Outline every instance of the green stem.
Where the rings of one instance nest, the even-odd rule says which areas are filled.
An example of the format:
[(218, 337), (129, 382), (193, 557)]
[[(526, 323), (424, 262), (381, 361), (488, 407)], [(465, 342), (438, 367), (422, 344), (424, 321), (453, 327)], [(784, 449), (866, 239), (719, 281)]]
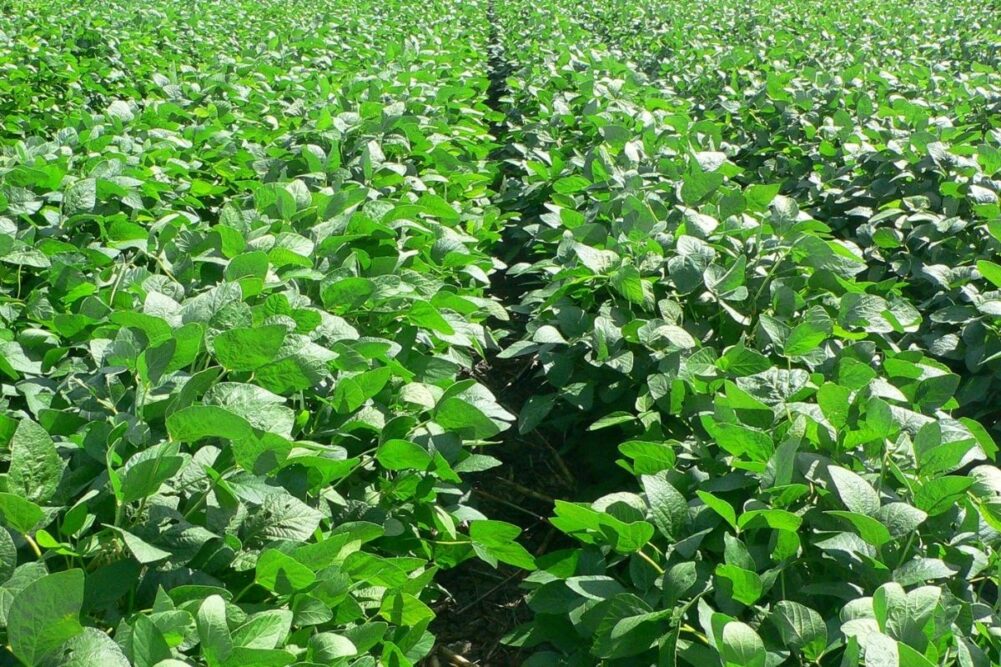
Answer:
[(705, 635), (694, 628), (690, 625), (686, 624), (682, 624), (680, 627), (681, 631), (687, 632), (691, 634), (707, 645), (709, 645), (708, 639)]
[(38, 545), (34, 539), (28, 534), (24, 532), (24, 537), (26, 541), (29, 545), (32, 550), (35, 554), (37, 558), (42, 558), (42, 553)]
[(235, 604), (245, 594), (253, 587), (256, 585), (256, 581), (252, 581), (249, 583), (234, 596), (233, 601)]
[(208, 495), (214, 488), (214, 484), (203, 493), (189, 509), (184, 512), (183, 516), (186, 520), (203, 505), (206, 500)]
[(775, 271), (785, 259), (785, 252), (780, 252), (775, 261), (766, 273), (761, 284), (751, 300), (752, 313), (751, 317), (754, 318), (758, 311), (757, 307), (758, 301), (766, 287), (769, 285)]
[(376, 451), (376, 448), (372, 448), (359, 455), (360, 459), (358, 463), (343, 477), (335, 482), (330, 487), (332, 490), (337, 488), (352, 475), (352, 474), (375, 458), (371, 455)]
[(110, 307), (114, 308), (114, 299), (120, 286), (127, 268), (131, 267), (135, 258), (134, 254), (129, 260), (123, 260), (123, 265), (120, 271), (116, 277), (116, 279), (109, 296), (108, 303)]
[(428, 540), (428, 542), (438, 545), (449, 546), (472, 545), (472, 541), (456, 541), (434, 540)]
[(658, 574), (663, 575), (666, 571), (657, 563), (644, 552), (640, 549), (635, 552), (635, 553), (649, 564)]
[(910, 549), (917, 534), (917, 531), (912, 531), (909, 536), (907, 541), (901, 553), (900, 558), (897, 564), (898, 569), (904, 562)]

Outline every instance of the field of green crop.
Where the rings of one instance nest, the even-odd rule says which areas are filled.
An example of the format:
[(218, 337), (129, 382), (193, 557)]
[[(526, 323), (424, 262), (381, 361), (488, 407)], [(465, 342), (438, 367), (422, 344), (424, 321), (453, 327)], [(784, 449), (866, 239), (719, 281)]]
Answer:
[(0, 664), (33, 667), (508, 667), (991, 667), (1001, 664), (1001, 49), (1001, 9), (994, 2), (915, 0), (596, 0), (0, 0)]

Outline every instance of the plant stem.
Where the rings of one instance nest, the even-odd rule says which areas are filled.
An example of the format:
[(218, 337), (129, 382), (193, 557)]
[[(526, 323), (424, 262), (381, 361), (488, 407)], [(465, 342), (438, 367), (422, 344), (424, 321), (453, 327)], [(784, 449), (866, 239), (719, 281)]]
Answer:
[(29, 535), (25, 532), (24, 537), (26, 541), (29, 545), (32, 550), (35, 554), (37, 558), (42, 558), (42, 553), (38, 545), (34, 539)]
[(197, 511), (206, 500), (208, 495), (214, 487), (210, 486), (195, 502), (189, 509), (185, 511), (183, 515), (184, 519), (188, 519), (196, 511)]
[(702, 633), (697, 630), (691, 626), (687, 624), (683, 624), (679, 627), (682, 631), (690, 633), (704, 643), (709, 645), (707, 637)]
[(917, 531), (912, 531), (909, 536), (907, 541), (904, 546), (897, 564), (898, 569), (904, 562), (910, 549), (917, 534)]
[(241, 599), (243, 595), (247, 593), (250, 589), (256, 585), (256, 581), (252, 581), (249, 583), (234, 596), (233, 601), (234, 603)]
[(481, 496), (491, 501), (501, 504), (530, 516), (539, 521), (545, 522), (546, 518), (514, 503), (503, 499), (481, 489), (475, 488), (471, 491), (476, 494)]
[(665, 571), (662, 567), (651, 558), (641, 549), (638, 549), (635, 553), (648, 563), (658, 574), (663, 575)]
[(550, 504), (555, 505), (556, 500), (522, 485), (516, 482), (500, 477), (496, 480), (525, 495), (529, 496)]

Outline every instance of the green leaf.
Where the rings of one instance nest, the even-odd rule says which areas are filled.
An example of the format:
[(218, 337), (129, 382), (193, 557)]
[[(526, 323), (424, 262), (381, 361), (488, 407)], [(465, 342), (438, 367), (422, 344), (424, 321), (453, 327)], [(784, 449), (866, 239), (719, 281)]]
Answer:
[(1001, 265), (985, 260), (978, 260), (976, 263), (977, 268), (981, 275), (989, 281), (996, 287), (1001, 288)]
[(679, 599), (683, 599), (693, 588), (698, 581), (699, 577), (696, 563), (689, 561), (682, 561), (668, 568), (663, 580), (664, 600), (665, 606), (672, 607)]
[(171, 553), (148, 543), (136, 535), (122, 529), (112, 526), (107, 527), (118, 533), (122, 538), (126, 546), (140, 564), (149, 564), (158, 562), (171, 557)]
[(722, 423), (715, 423), (708, 417), (703, 422), (710, 434), (721, 448), (736, 457), (744, 458), (759, 462), (766, 462), (774, 452), (774, 444), (769, 434), (740, 424)]
[(269, 266), (269, 261), (267, 253), (260, 251), (252, 251), (237, 255), (228, 263), (225, 269), (224, 274), (227, 280), (232, 281), (250, 277), (257, 278), (262, 280), (266, 277)]
[(613, 597), (604, 610), (604, 614), (595, 632), (595, 639), (592, 652), (596, 656), (608, 659), (621, 659), (640, 654), (646, 651), (655, 644), (663, 632), (665, 619), (671, 614), (670, 610), (652, 611), (646, 603), (635, 595), (625, 593)]
[(223, 255), (229, 258), (234, 258), (242, 252), (246, 247), (246, 241), (242, 233), (238, 230), (221, 223), (213, 226), (212, 230), (219, 240), (219, 247)]
[(236, 371), (252, 371), (274, 360), (284, 342), (287, 330), (282, 325), (269, 325), (257, 327), (238, 327), (220, 333), (213, 341), (214, 354), (224, 368)]
[(727, 522), (735, 531), (739, 532), (739, 528), (735, 511), (731, 504), (720, 498), (708, 492), (699, 490), (695, 492), (701, 500), (710, 508)]
[(845, 511), (832, 511), (825, 512), (825, 513), (845, 520), (852, 524), (861, 538), (866, 542), (874, 546), (878, 547), (890, 541), (892, 538), (888, 529), (881, 523), (877, 520), (864, 514)]
[(62, 476), (64, 465), (58, 454), (52, 439), (42, 427), (29, 419), (21, 419), (11, 441), (11, 459), (8, 475), (9, 489), (27, 500), (38, 503), (43, 503), (51, 499), (55, 493)]
[(721, 635), (718, 639), (718, 649), (726, 667), (765, 667), (767, 657), (763, 642), (757, 633), (747, 624), (737, 621), (731, 621), (724, 626)]
[(227, 624), (226, 613), (226, 603), (220, 595), (209, 595), (199, 607), (196, 617), (197, 631), (201, 646), (201, 651), (210, 666), (219, 665), (228, 659), (233, 650), (232, 638)]
[(930, 477), (940, 474), (954, 471), (961, 467), (968, 454), (976, 447), (976, 441), (970, 437), (969, 439), (946, 443), (928, 448), (918, 452), (918, 466), (922, 476)]
[(776, 509), (761, 509), (743, 512), (738, 519), (738, 526), (742, 531), (748, 526), (754, 524), (759, 521), (765, 524), (772, 529), (796, 532), (802, 524), (802, 517), (786, 510)]
[(223, 663), (221, 667), (244, 667), (249, 664), (261, 667), (285, 667), (293, 663), (296, 659), (296, 655), (288, 650), (284, 649), (262, 649), (242, 647), (234, 647), (230, 657)]
[(168, 447), (162, 447), (155, 450), (146, 450), (137, 454), (131, 458), (121, 473), (121, 485), (120, 502), (127, 504), (147, 497), (157, 492), (163, 483), (172, 477), (181, 467), (186, 459), (178, 455), (164, 453)]
[(645, 521), (638, 521), (630, 522), (622, 521), (611, 515), (602, 513), (598, 520), (600, 531), (616, 551), (620, 553), (633, 553), (639, 550), (654, 537), (655, 529), (653, 525)]
[(825, 341), (832, 330), (832, 320), (822, 308), (811, 308), (805, 315), (802, 321), (794, 327), (784, 342), (784, 354), (791, 357), (805, 355), (813, 352)]
[(203, 405), (195, 405), (177, 411), (168, 416), (166, 423), (171, 439), (181, 442), (195, 442), (207, 437), (217, 437), (235, 441), (253, 436), (253, 429), (247, 420), (222, 407)]
[[(130, 663), (117, 643), (103, 631), (89, 627), (84, 627), (82, 632), (70, 639), (61, 646), (59, 651), (60, 667), (139, 667), (139, 663)], [(161, 661), (159, 667), (175, 667)]]
[(879, 495), (867, 481), (857, 474), (839, 466), (830, 466), (826, 469), (835, 490), (842, 502), (851, 512), (871, 516), (875, 514), (880, 508), (880, 500)]
[(527, 434), (536, 428), (549, 415), (556, 403), (557, 398), (557, 394), (540, 395), (536, 394), (528, 397), (523, 406), (518, 416), (518, 429), (520, 434)]
[(621, 411), (602, 416), (588, 426), (588, 431), (596, 431), (636, 421), (636, 416), (628, 412)]
[(914, 494), (914, 503), (918, 509), (922, 510), (930, 516), (937, 516), (946, 512), (955, 507), (965, 493), (973, 484), (973, 478), (958, 476), (944, 476), (921, 483)]
[(417, 598), (409, 593), (388, 591), (383, 598), (378, 614), (391, 623), (400, 626), (411, 627), (432, 619), (436, 616), (431, 609)]
[(342, 414), (353, 412), (363, 405), (366, 401), (380, 392), (392, 376), (392, 370), (387, 367), (381, 367), (352, 376), (342, 378), (338, 380), (332, 399), (335, 409)]
[(924, 408), (931, 409), (938, 409), (945, 405), (954, 395), (961, 381), (957, 374), (947, 373), (924, 379), (919, 383), (915, 392), (915, 401)]
[(760, 599), (764, 589), (762, 581), (758, 574), (749, 570), (731, 564), (722, 564), (717, 567), (715, 572), (717, 576), (731, 581), (731, 595), (734, 600), (748, 606), (752, 605)]
[(286, 399), (259, 386), (252, 384), (233, 382), (219, 382), (212, 386), (205, 394), (202, 401), (207, 404), (218, 405), (244, 419), (254, 428), (285, 437), (291, 437), (295, 423), (295, 411), (285, 406)]
[(865, 667), (900, 667), (898, 646), (898, 642), (886, 635), (878, 632), (865, 636)]
[(826, 649), (828, 640), (827, 629), (822, 617), (814, 610), (800, 603), (788, 600), (783, 600), (776, 603), (769, 618), (778, 630), (783, 642), (788, 648), (801, 652), (808, 660), (818, 661)]
[(737, 345), (728, 349), (720, 358), (717, 363), (720, 368), (733, 376), (742, 377), (756, 374), (766, 370), (771, 367), (770, 360), (759, 352), (741, 345)]
[(234, 646), (252, 648), (273, 649), (283, 645), (290, 632), (293, 620), (293, 613), (285, 609), (269, 609), (255, 614), (232, 632)]
[(676, 455), (672, 446), (667, 443), (632, 440), (620, 444), (618, 448), (622, 455), (632, 459), (632, 472), (639, 475), (646, 474), (654, 474), (674, 467), (676, 460)]
[(249, 421), (229, 410), (209, 405), (197, 405), (181, 409), (169, 415), (166, 421), (168, 431), (174, 441), (193, 442), (209, 437), (217, 437), (230, 440), (238, 463), (247, 471), (255, 471), (259, 459), (265, 454), (271, 453), (276, 459), (272, 464), (281, 463), (291, 450), (291, 443), (283, 437), (269, 432), (262, 432), (253, 428)]
[(759, 184), (752, 184), (744, 190), (743, 195), (748, 206), (752, 210), (759, 212), (763, 212), (767, 211), (772, 201), (779, 192), (781, 188), (781, 184), (771, 184), (767, 185)]
[(433, 305), (425, 301), (417, 301), (412, 305), (407, 317), (413, 322), (418, 325), (446, 335), (455, 335), (455, 330), (449, 323)]
[(450, 397), (439, 403), (436, 409), (434, 419), (443, 428), (459, 432), (470, 439), (487, 439), (500, 432), (501, 428), (483, 412), (477, 407), (458, 397)]
[(566, 581), (567, 587), (579, 595), (587, 599), (599, 601), (612, 599), (625, 591), (622, 585), (611, 577), (600, 575), (583, 575), (570, 577)]
[(79, 180), (72, 184), (63, 195), (63, 200), (62, 209), (64, 214), (68, 216), (89, 212), (96, 206), (97, 185), (95, 179), (88, 178)]
[(255, 193), (255, 204), (258, 210), (263, 212), (270, 216), (285, 220), (289, 220), (296, 213), (297, 203), (295, 198), (283, 185), (276, 183), (270, 183), (257, 189)]
[(632, 303), (640, 305), (652, 305), (653, 295), (648, 286), (642, 279), (640, 272), (635, 266), (626, 265), (612, 274), (611, 283), (614, 289)]
[(152, 667), (160, 662), (171, 658), (170, 648), (156, 624), (145, 615), (139, 614), (132, 623), (132, 632), (128, 635), (128, 640), (132, 664), (136, 667)]
[(17, 566), (17, 549), (8, 531), (4, 528), (0, 528), (0, 585), (10, 579)]
[(951, 579), (958, 573), (959, 567), (950, 565), (938, 558), (915, 557), (893, 570), (893, 580), (903, 586), (911, 586), (933, 580), (946, 579)]
[(322, 291), (322, 301), (324, 306), (334, 309), (339, 313), (357, 308), (365, 302), (375, 291), (375, 285), (370, 279), (358, 277), (348, 277), (329, 285)]
[(162, 343), (148, 348), (141, 353), (137, 360), (136, 365), (141, 382), (148, 386), (154, 386), (160, 383), (174, 357), (177, 346), (177, 340), (170, 338)]
[(909, 645), (898, 641), (897, 644), (899, 663), (899, 667), (936, 667), (934, 663)]
[(84, 596), (84, 572), (78, 568), (44, 576), (30, 583), (15, 596), (7, 618), (7, 631), (8, 641), (15, 656), (28, 665), (39, 664), (45, 658), (53, 653), (65, 642), (83, 631), (79, 618)]
[(906, 593), (899, 583), (891, 582), (882, 585), (874, 592), (872, 604), (875, 616), (881, 630), (886, 633), (912, 646), (924, 647), (927, 643), (925, 628), (932, 621), (942, 596), (942, 590), (936, 586), (922, 586)]
[(928, 515), (924, 512), (906, 503), (899, 502), (885, 504), (873, 517), (887, 527), (892, 537), (897, 538), (907, 536), (917, 529), (924, 522)]
[(277, 394), (287, 395), (294, 392), (307, 390), (326, 379), (329, 375), (324, 358), (311, 354), (297, 353), (267, 364), (257, 369), (255, 375), (257, 384), (268, 390)]
[(498, 561), (506, 563), (530, 571), (536, 569), (535, 560), (531, 554), (515, 540), (523, 532), (515, 525), (499, 521), (487, 520), (476, 520), (469, 523), (469, 534), (474, 550), (480, 558), (496, 567)]
[(574, 175), (559, 179), (553, 182), (552, 186), (554, 191), (560, 194), (572, 194), (585, 189), (591, 185), (590, 181), (583, 177), (578, 175)]
[(989, 433), (983, 425), (969, 418), (964, 417), (959, 420), (970, 432), (974, 437), (984, 453), (988, 458), (993, 460), (999, 451), (998, 447)]
[(29, 533), (41, 522), (45, 515), (38, 505), (17, 495), (8, 493), (0, 493), (0, 515), (8, 525), (23, 534)]
[(828, 382), (823, 384), (817, 392), (817, 401), (824, 415), (835, 430), (843, 429), (848, 422), (851, 392), (849, 388), (833, 383)]
[(389, 470), (403, 470), (412, 469), (424, 471), (428, 469), (432, 462), (432, 456), (427, 450), (413, 442), (400, 439), (390, 439), (380, 445), (376, 453), (376, 458), (383, 467)]
[(699, 171), (690, 173), (684, 175), (680, 193), (682, 202), (686, 205), (692, 206), (700, 202), (714, 192), (723, 184), (724, 176), (719, 172), (704, 172)]
[(588, 543), (606, 542), (621, 553), (632, 553), (638, 550), (652, 538), (655, 532), (654, 526), (646, 521), (637, 521), (631, 522), (623, 521), (611, 515), (580, 504), (561, 501), (557, 500), (554, 508), (556, 516), (549, 522), (556, 528)]
[(329, 632), (322, 632), (311, 637), (309, 641), (309, 651), (313, 662), (326, 665), (334, 664), (339, 660), (357, 655), (359, 650), (352, 641), (344, 636)]
[(163, 370), (164, 374), (174, 373), (193, 364), (202, 350), (204, 334), (204, 328), (202, 324), (193, 322), (173, 330), (172, 334), (174, 343), (173, 354)]
[(262, 586), (271, 591), (283, 595), (307, 588), (316, 580), (316, 576), (310, 569), (293, 558), (275, 549), (268, 549), (263, 552), (257, 561), (255, 581)]
[(438, 195), (429, 192), (423, 194), (417, 203), (431, 214), (447, 222), (458, 222), (460, 218), (459, 214), (446, 199)]
[(253, 513), (244, 524), (243, 535), (246, 543), (258, 542), (263, 543), (273, 540), (305, 541), (311, 538), (323, 517), (321, 513), (286, 492), (274, 491), (265, 496), (258, 510)]
[(678, 491), (663, 477), (645, 475), (640, 478), (646, 494), (654, 524), (663, 535), (670, 540), (677, 539), (681, 534), (689, 519), (687, 499)]

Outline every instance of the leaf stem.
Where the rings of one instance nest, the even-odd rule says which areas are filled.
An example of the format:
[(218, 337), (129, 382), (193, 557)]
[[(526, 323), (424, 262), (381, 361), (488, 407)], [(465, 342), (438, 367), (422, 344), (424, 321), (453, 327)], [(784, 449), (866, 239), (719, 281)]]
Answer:
[(214, 488), (214, 483), (199, 497), (191, 507), (184, 512), (183, 517), (185, 520), (189, 519), (192, 514), (199, 509), (206, 500), (208, 495)]
[(709, 641), (705, 635), (688, 624), (682, 624), (680, 627), (681, 630), (687, 632), (691, 634), (707, 645), (709, 645)]
[(37, 558), (42, 558), (42, 553), (38, 545), (34, 539), (28, 534), (24, 532), (24, 537), (26, 541), (29, 545), (32, 550), (35, 554)]
[(242, 589), (233, 597), (233, 603), (237, 603), (236, 602), (253, 587), (256, 585), (256, 581), (253, 580), (249, 583)]
[(458, 541), (436, 540), (429, 540), (427, 541), (433, 544), (447, 546), (472, 545), (472, 541)]
[(649, 564), (658, 574), (662, 575), (666, 572), (662, 567), (646, 554), (642, 549), (638, 549), (635, 553)]
[(904, 562), (910, 549), (917, 534), (917, 531), (912, 531), (909, 536), (907, 541), (904, 546), (897, 564), (898, 569)]

